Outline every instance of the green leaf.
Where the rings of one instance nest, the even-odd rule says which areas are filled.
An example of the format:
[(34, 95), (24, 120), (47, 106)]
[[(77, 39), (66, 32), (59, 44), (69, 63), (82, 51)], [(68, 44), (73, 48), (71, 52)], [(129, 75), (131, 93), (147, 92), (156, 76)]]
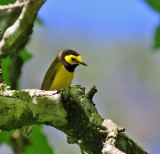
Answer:
[(8, 131), (4, 131), (0, 132), (0, 144), (6, 143), (7, 144), (10, 146), (12, 145), (11, 138), (12, 135), (14, 131), (6, 132)]
[(15, 3), (16, 0), (0, 0), (0, 5), (5, 5), (13, 3)]
[(146, 0), (147, 3), (155, 10), (159, 12), (160, 12), (160, 0)]
[(2, 59), (2, 74), (4, 82), (8, 85), (10, 85), (11, 84), (9, 76), (9, 68), (11, 63), (11, 59), (9, 56), (4, 59)]
[(14, 53), (10, 55), (11, 59), (11, 64), (9, 66), (9, 75), (10, 83), (12, 84), (8, 85), (12, 88), (10, 89), (17, 89), (15, 90), (19, 89), (19, 81), (21, 73), (21, 69), (23, 65), (23, 61), (19, 55), (18, 52), (14, 52)]
[(42, 125), (39, 125), (35, 126), (33, 131), (31, 135), (29, 136), (30, 144), (26, 149), (25, 154), (37, 154), (35, 153), (42, 154), (53, 154), (53, 153), (52, 149), (48, 143), (47, 139), (45, 135), (45, 134), (42, 133)]
[(3, 79), (7, 85), (11, 86), (11, 89), (19, 89), (20, 78), (21, 72), (22, 67), (24, 63), (25, 62), (31, 58), (31, 54), (25, 49), (21, 49), (18, 53), (18, 51), (13, 54), (12, 54), (6, 58), (2, 60), (2, 71)]
[(19, 53), (19, 55), (23, 61), (24, 62), (25, 62), (31, 58), (32, 56), (26, 49), (22, 49)]
[(42, 25), (43, 25), (43, 22), (38, 16), (35, 21), (37, 24)]
[(154, 48), (156, 49), (160, 48), (160, 25), (159, 25), (156, 31), (155, 35), (154, 44)]

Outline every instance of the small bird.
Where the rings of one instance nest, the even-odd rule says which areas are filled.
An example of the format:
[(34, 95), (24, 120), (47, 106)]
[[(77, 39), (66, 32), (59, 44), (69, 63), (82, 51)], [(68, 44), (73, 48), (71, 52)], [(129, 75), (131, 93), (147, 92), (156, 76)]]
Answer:
[(53, 61), (45, 75), (41, 88), (43, 90), (54, 90), (64, 88), (68, 88), (70, 85), (72, 81), (74, 76), (74, 72), (76, 67), (81, 64), (86, 66), (88, 65), (83, 62), (82, 61), (81, 56), (76, 52), (75, 51), (70, 49), (68, 49), (60, 51), (58, 55), (54, 61)]
[[(64, 88), (68, 88), (70, 86), (74, 76), (74, 72), (76, 67), (81, 64), (87, 66), (82, 60), (80, 55), (76, 52), (75, 51), (70, 49), (68, 49), (60, 51), (58, 55), (52, 63), (46, 73), (42, 83), (41, 90), (55, 90)], [(27, 126), (24, 132), (25, 135), (28, 136), (32, 133), (34, 126)]]

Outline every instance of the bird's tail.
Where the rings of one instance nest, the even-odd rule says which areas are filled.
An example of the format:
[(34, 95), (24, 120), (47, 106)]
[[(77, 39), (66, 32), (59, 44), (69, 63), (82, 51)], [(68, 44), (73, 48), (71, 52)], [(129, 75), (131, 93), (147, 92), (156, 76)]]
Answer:
[(28, 136), (26, 137), (30, 136), (34, 128), (34, 125), (30, 125), (26, 126), (26, 128), (24, 130), (24, 135)]

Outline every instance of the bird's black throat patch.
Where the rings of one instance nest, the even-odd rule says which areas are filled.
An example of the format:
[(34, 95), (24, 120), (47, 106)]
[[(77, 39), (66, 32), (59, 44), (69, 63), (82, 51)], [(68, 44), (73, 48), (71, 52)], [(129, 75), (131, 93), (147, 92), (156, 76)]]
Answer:
[(78, 65), (79, 64), (71, 65), (67, 63), (68, 64), (63, 66), (70, 72), (74, 72), (75, 69)]

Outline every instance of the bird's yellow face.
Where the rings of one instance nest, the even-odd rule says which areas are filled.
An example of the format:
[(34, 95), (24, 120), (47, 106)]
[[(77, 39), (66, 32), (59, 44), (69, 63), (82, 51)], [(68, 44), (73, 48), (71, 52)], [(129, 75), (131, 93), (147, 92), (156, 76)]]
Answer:
[(84, 62), (83, 63), (80, 55), (74, 56), (76, 55), (69, 54), (71, 55), (66, 55), (64, 58), (66, 62), (72, 65), (79, 64), (86, 65)]
[(78, 56), (72, 55), (67, 55), (64, 57), (66, 62), (72, 65), (77, 64), (82, 62), (81, 56), (79, 54)]

